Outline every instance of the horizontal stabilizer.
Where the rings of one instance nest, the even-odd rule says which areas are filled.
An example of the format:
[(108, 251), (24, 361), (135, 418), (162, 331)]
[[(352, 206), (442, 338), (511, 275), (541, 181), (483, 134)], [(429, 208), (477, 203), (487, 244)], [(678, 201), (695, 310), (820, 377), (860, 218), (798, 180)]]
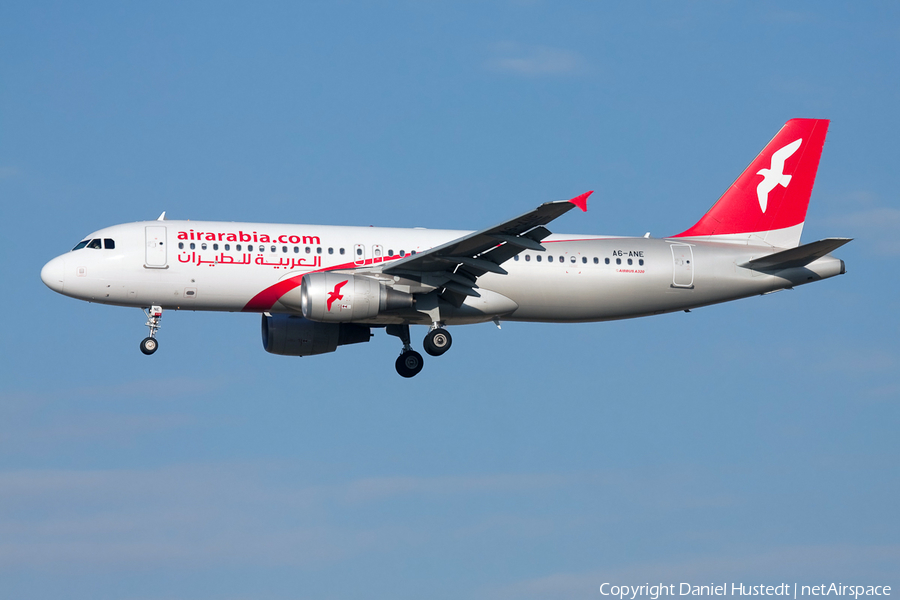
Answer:
[(828, 238), (751, 260), (738, 266), (757, 270), (777, 270), (800, 267), (807, 265), (849, 242), (853, 238)]

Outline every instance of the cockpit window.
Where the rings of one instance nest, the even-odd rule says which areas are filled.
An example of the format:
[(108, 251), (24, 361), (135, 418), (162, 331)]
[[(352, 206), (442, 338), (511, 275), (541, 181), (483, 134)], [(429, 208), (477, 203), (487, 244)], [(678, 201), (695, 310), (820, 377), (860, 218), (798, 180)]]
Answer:
[(91, 249), (102, 249), (101, 239), (93, 239), (88, 243), (87, 247)]
[(71, 250), (73, 251), (78, 250), (83, 248), (87, 245), (90, 240), (84, 240), (80, 242)]
[(115, 243), (113, 239), (105, 238), (104, 241), (104, 248), (107, 249), (115, 249)]

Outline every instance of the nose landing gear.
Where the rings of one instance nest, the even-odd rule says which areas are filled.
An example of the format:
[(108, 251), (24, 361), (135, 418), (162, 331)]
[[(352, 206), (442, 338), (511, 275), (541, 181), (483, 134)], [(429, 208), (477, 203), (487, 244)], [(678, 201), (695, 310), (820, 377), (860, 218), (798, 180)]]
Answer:
[(147, 337), (142, 340), (140, 344), (140, 349), (143, 354), (147, 355), (151, 355), (156, 351), (158, 347), (158, 343), (156, 339), (151, 337)]
[(143, 339), (140, 344), (140, 349), (143, 354), (150, 355), (154, 353), (158, 348), (158, 342), (155, 337), (156, 333), (161, 327), (160, 322), (163, 310), (160, 306), (153, 306), (144, 310), (148, 318), (146, 325), (150, 331), (149, 336)]

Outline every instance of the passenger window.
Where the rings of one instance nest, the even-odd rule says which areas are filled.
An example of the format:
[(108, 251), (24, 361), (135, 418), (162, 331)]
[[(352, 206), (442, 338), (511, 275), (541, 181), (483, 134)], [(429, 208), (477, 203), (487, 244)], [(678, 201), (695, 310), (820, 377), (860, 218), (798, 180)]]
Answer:
[(639, 259), (639, 265), (643, 266), (644, 265), (644, 261), (643, 259)]
[(104, 248), (107, 249), (115, 249), (115, 243), (113, 239), (105, 238), (104, 241)]
[(361, 256), (362, 254), (362, 250), (361, 248), (357, 248), (356, 251), (357, 256)]
[(311, 248), (309, 247), (305, 247), (305, 252), (306, 254), (310, 254), (311, 252)]
[(605, 258), (604, 260), (606, 265), (610, 264), (610, 260), (609, 258)]
[(294, 254), (299, 253), (299, 247), (295, 246), (293, 248)]
[(633, 264), (633, 260), (631, 258), (627, 259), (627, 261), (628, 265), (632, 265)]
[(194, 250), (196, 247), (195, 243), (191, 242), (190, 245), (190, 249)]
[(321, 247), (317, 247), (316, 251), (317, 253), (318, 254), (322, 254), (322, 249)]
[(226, 251), (230, 251), (230, 244), (225, 244), (224, 246), (224, 250)]
[(410, 255), (414, 255), (416, 254), (416, 250), (412, 250), (410, 253)]
[[(253, 252), (253, 245), (249, 244), (248, 243), (247, 249), (249, 252)], [(240, 249), (240, 247), (237, 248)]]
[(519, 261), (519, 255), (515, 255), (514, 257), (514, 261)]
[(389, 257), (393, 257), (394, 255), (394, 253), (393, 249), (389, 249), (388, 251), (388, 255)]
[(536, 254), (536, 260), (537, 262), (541, 262), (542, 261), (542, 257), (539, 253), (537, 256)]
[[(552, 255), (548, 255), (547, 258), (548, 262), (553, 262), (553, 257)], [(538, 260), (540, 260), (540, 256), (538, 256)]]
[(272, 245), (270, 248), (271, 253), (276, 253), (277, 251), (277, 250), (276, 246)]
[(582, 257), (582, 263), (587, 265), (588, 261), (587, 257)]
[(346, 254), (345, 253), (345, 249), (344, 248), (340, 248), (339, 250), (339, 254), (342, 255)]
[(282, 249), (283, 253), (287, 253), (288, 252), (288, 248), (287, 246), (283, 246)]
[(619, 258), (616, 259), (616, 264), (619, 265), (621, 265), (621, 259)]
[(525, 260), (526, 262), (530, 262), (531, 258), (532, 257), (528, 254), (525, 255)]
[[(236, 247), (236, 251), (241, 251), (242, 249), (242, 248), (241, 244), (237, 244)], [(252, 248), (248, 248), (248, 249), (252, 251)]]
[(329, 247), (328, 250), (328, 254), (331, 255), (335, 252), (334, 251), (333, 248)]
[(405, 251), (401, 249), (399, 252), (399, 256), (402, 257), (406, 256), (405, 255)]
[(564, 257), (562, 256), (559, 257), (559, 262), (562, 263), (564, 263)]
[(93, 249), (101, 249), (101, 240), (99, 239), (93, 239), (88, 243), (87, 247)]
[(213, 244), (213, 250), (218, 250), (219, 248), (218, 244)]
[(73, 248), (73, 251), (78, 250), (83, 248), (88, 244), (89, 240), (85, 240), (80, 242)]
[[(598, 257), (594, 257), (593, 259), (593, 263), (595, 264), (599, 264), (599, 259)], [(607, 261), (608, 263), (608, 258)]]
[(178, 243), (178, 248), (181, 249), (185, 248), (184, 247), (183, 241)]
[(205, 250), (207, 249), (207, 245), (206, 243), (202, 243), (201, 246), (201, 250)]

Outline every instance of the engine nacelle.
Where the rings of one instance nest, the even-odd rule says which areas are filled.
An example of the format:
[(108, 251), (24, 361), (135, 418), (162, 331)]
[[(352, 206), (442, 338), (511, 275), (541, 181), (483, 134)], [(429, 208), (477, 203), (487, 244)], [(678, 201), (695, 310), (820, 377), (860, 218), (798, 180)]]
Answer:
[(262, 315), (262, 338), (264, 349), (269, 353), (294, 356), (306, 356), (334, 352), (338, 346), (369, 341), (371, 336), (370, 327), (361, 325), (345, 323), (325, 323), (311, 321), (302, 317), (282, 314), (269, 316)]
[(372, 318), (383, 312), (412, 308), (414, 304), (413, 295), (393, 290), (373, 278), (324, 272), (305, 274), (302, 279), (301, 298), (301, 308), (303, 316), (313, 321), (332, 322), (348, 322)]

